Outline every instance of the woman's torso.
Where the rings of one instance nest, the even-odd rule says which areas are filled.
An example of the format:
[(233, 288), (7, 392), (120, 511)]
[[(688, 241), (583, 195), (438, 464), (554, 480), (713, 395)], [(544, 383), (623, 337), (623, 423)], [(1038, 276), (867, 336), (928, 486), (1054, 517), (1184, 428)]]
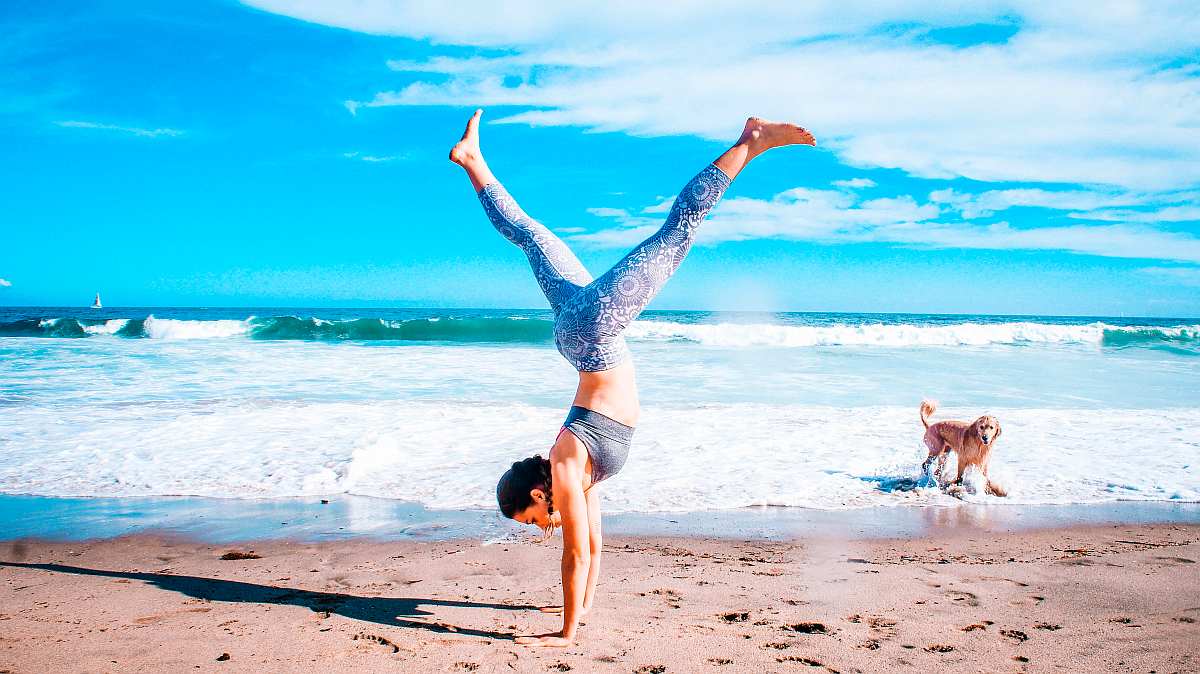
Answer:
[[(579, 372), (579, 382), (572, 406), (595, 412), (631, 429), (637, 425), (640, 409), (632, 361), (628, 360), (613, 368), (596, 372)], [(596, 447), (596, 437), (589, 437), (588, 428), (578, 429), (579, 433), (569, 432), (565, 425), (555, 441), (555, 450), (561, 443), (569, 443), (583, 450), (587, 457), (583, 487), (587, 489), (600, 480), (609, 477), (621, 468), (628, 453), (628, 446), (624, 446), (624, 453), (613, 448), (603, 437), (600, 441), (608, 446)], [(574, 412), (569, 412), (567, 423), (571, 420)]]
[(633, 364), (631, 360), (627, 360), (613, 368), (597, 372), (579, 372), (579, 383), (572, 405), (598, 412), (627, 426), (636, 427), (640, 412), (640, 408)]

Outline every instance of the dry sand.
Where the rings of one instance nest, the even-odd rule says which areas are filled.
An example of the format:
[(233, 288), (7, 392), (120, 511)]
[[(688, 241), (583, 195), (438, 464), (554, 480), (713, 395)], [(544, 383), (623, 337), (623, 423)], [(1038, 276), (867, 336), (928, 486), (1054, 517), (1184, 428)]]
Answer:
[[(607, 542), (597, 606), (573, 647), (559, 650), (516, 647), (510, 635), (556, 629), (559, 619), (529, 609), (558, 601), (558, 543), (481, 545), (476, 541), (388, 543), (362, 540), (313, 544), (276, 542), (220, 546), (143, 535), (85, 543), (25, 542), (0, 544), (0, 670), (17, 672), (232, 671), (716, 672), (924, 671), (1199, 671), (1200, 525), (1120, 525), (1007, 533), (951, 532), (907, 540), (760, 542), (624, 537)], [(258, 559), (221, 560), (229, 550), (257, 553)]]

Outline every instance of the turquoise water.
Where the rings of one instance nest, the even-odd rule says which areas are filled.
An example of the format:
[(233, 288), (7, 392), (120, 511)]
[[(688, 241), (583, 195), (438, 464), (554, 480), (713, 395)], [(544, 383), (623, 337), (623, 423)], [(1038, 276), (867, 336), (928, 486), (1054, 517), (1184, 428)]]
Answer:
[[(350, 495), (377, 498), (434, 511), (491, 508), (495, 478), (511, 461), (548, 448), (574, 393), (574, 370), (552, 349), (550, 312), (521, 310), (196, 308), (0, 308), (0, 493), (60, 497), (155, 497), (181, 495), (249, 499)], [(765, 505), (841, 510), (886, 506), (961, 506), (921, 478), (922, 435), (916, 409), (924, 397), (941, 401), (937, 419), (996, 414), (1004, 428), (992, 466), (1011, 498), (967, 497), (978, 502), (1001, 504), (1094, 504), (1129, 500), (1180, 503), (1200, 501), (1200, 319), (869, 314), (646, 312), (627, 332), (638, 371), (643, 413), (627, 469), (603, 486), (607, 510), (628, 513), (709, 512)]]

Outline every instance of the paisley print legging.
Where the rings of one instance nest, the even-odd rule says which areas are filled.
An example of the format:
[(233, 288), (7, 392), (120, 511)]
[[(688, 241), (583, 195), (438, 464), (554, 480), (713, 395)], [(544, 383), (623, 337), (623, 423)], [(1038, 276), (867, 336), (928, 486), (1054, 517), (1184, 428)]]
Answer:
[(732, 179), (711, 163), (689, 182), (678, 195), (664, 225), (600, 277), (594, 280), (569, 248), (543, 225), (529, 217), (500, 183), (492, 183), (480, 189), (479, 196), (486, 213), (497, 230), (525, 252), (535, 275), (555, 314), (555, 342), (560, 353), (580, 371), (602, 371), (616, 366), (628, 357), (629, 352), (621, 333), (640, 313), (670, 278), (689, 250), (699, 224), (721, 197)]

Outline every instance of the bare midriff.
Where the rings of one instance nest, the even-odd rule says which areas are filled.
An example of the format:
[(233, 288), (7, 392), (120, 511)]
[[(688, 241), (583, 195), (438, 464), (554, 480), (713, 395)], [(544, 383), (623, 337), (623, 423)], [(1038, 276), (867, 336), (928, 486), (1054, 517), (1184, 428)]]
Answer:
[(640, 410), (633, 364), (632, 360), (627, 360), (611, 369), (595, 372), (579, 372), (579, 382), (576, 394), (572, 404), (598, 412), (628, 426), (636, 427)]

